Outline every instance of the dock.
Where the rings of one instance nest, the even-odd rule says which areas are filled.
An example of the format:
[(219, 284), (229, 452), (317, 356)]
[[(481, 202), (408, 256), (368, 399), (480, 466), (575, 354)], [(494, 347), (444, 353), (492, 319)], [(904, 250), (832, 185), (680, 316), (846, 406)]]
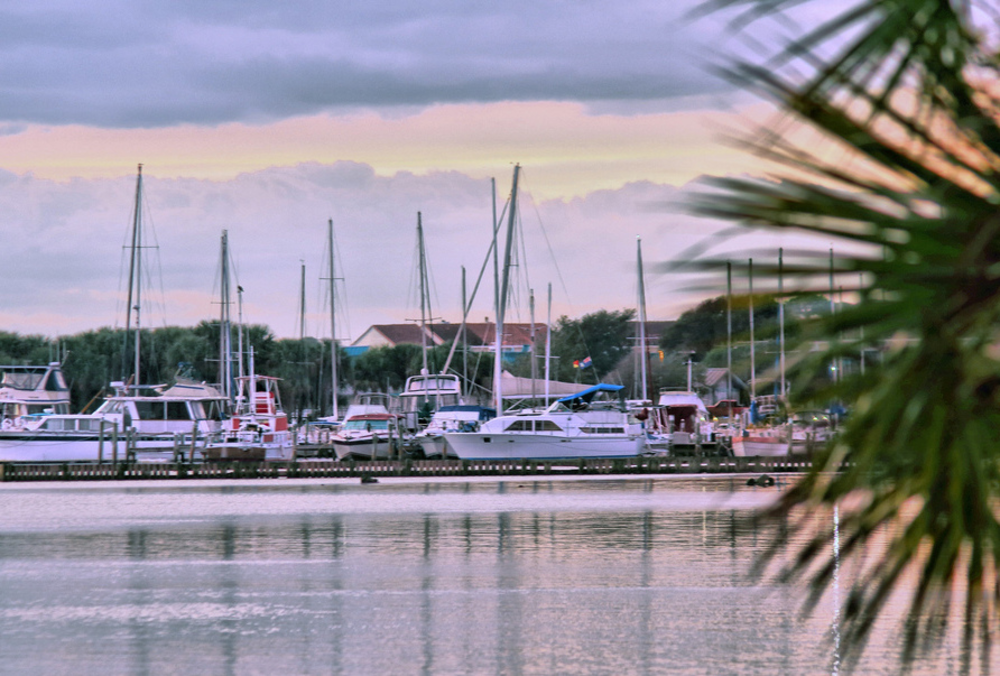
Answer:
[(0, 482), (144, 480), (348, 478), (478, 476), (619, 475), (696, 474), (733, 474), (737, 473), (768, 474), (807, 472), (813, 467), (809, 456), (757, 457), (700, 457), (640, 456), (629, 458), (547, 461), (527, 459), (511, 460), (371, 460), (363, 461), (305, 460), (296, 462), (128, 463), (0, 463)]

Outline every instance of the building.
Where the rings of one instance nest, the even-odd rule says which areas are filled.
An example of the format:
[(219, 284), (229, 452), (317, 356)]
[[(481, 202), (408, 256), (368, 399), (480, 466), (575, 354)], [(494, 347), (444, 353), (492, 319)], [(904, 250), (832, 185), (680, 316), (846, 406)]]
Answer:
[[(404, 344), (423, 345), (421, 327), (413, 322), (405, 324), (387, 324), (373, 325), (351, 344), (350, 349), (353, 354), (361, 354), (370, 347), (393, 346)], [(504, 353), (526, 353), (530, 351), (531, 341), (531, 323), (509, 323), (504, 325), (503, 348)], [(466, 323), (464, 342), (469, 345), (470, 351), (493, 352), (495, 340), (495, 324), (485, 323)], [(426, 340), (428, 347), (438, 346), (454, 341), (462, 325), (448, 322), (438, 322), (426, 325)], [(545, 342), (547, 327), (539, 322), (535, 327), (535, 339), (540, 351)]]

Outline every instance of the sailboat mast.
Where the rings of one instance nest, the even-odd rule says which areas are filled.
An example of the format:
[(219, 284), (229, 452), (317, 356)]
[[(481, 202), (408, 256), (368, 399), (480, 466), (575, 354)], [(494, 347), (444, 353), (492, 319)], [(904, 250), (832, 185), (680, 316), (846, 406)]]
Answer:
[(494, 372), (494, 396), (497, 415), (502, 414), (502, 398), (501, 375), (502, 363), (501, 358), (502, 336), (502, 328), (500, 324), (500, 296), (499, 259), (497, 238), (498, 230), (496, 198), (496, 179), (491, 177), (492, 199), (492, 225), (494, 280), (495, 339)]
[(729, 415), (729, 421), (732, 425), (732, 273), (731, 262), (727, 260), (727, 366), (727, 396)]
[(230, 290), (228, 242), (228, 231), (223, 229), (221, 239), (220, 320), (220, 380), (223, 394), (231, 399), (233, 395), (232, 388), (232, 360), (231, 337)]
[(335, 420), (339, 418), (338, 403), (337, 358), (335, 303), (335, 264), (333, 230), (333, 221), (329, 218), (328, 225), (328, 242), (330, 257), (329, 267), (330, 281), (330, 310), (331, 332), (331, 372), (332, 394), (332, 415)]
[(299, 329), (299, 336), (300, 344), (304, 340), (306, 320), (305, 318), (306, 312), (305, 285), (306, 267), (304, 261), (300, 261), (300, 267), (301, 271), (300, 276), (300, 297), (299, 318), (300, 322)]
[(780, 387), (780, 394), (783, 401), (786, 396), (785, 365), (785, 331), (784, 310), (783, 283), (783, 249), (779, 247), (778, 264), (778, 284), (779, 306), (779, 365)]
[(550, 396), (550, 373), (551, 351), (551, 325), (552, 289), (551, 281), (548, 284), (548, 301), (547, 308), (546, 333), (545, 370), (545, 400), (547, 406), (549, 404)]
[(529, 289), (529, 296), (530, 320), (530, 339), (531, 343), (530, 348), (530, 371), (532, 383), (531, 388), (531, 395), (533, 401), (536, 397), (537, 368), (536, 349), (536, 335), (535, 312), (535, 301), (533, 289)]
[(637, 264), (638, 280), (639, 330), (641, 389), (641, 398), (644, 402), (648, 397), (647, 351), (646, 338), (646, 305), (641, 242), (641, 238), (637, 238)]
[(750, 377), (751, 401), (756, 400), (755, 377), (755, 345), (754, 322), (754, 307), (753, 284), (753, 259), (750, 258), (748, 264), (749, 296), (749, 320), (750, 342)]
[(513, 236), (516, 213), (518, 176), (519, 176), (519, 163), (514, 166), (505, 249), (503, 261), (502, 278), (497, 309), (497, 353), (495, 378), (497, 383), (497, 411), (498, 415), (502, 413), (502, 393), (500, 385), (502, 373), (502, 362), (501, 358), (502, 348), (503, 328), (508, 297), (509, 286), (510, 261), (513, 242)]
[(421, 212), (418, 212), (417, 217), (418, 252), (418, 267), (421, 301), (421, 317), (420, 321), (421, 331), (422, 359), (422, 374), (428, 374), (427, 339), (426, 323), (429, 306), (427, 295), (427, 279), (425, 254)]
[(135, 309), (136, 317), (134, 370), (131, 375), (134, 383), (138, 384), (139, 372), (140, 327), (139, 320), (139, 290), (141, 274), (141, 204), (142, 182), (142, 166), (141, 162), (138, 167), (133, 218), (132, 236), (130, 254), (129, 283), (127, 298), (126, 325), (125, 330), (125, 348), (123, 352), (122, 370), (123, 380), (128, 380), (128, 351), (131, 326), (132, 309)]

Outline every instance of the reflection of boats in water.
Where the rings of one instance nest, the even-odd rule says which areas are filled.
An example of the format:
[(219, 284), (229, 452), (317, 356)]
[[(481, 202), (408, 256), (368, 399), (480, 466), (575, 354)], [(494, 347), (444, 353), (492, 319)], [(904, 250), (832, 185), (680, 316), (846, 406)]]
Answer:
[(461, 459), (540, 459), (545, 460), (620, 457), (633, 457), (642, 453), (645, 445), (642, 427), (627, 411), (620, 400), (602, 400), (599, 395), (617, 394), (624, 388), (616, 385), (600, 384), (558, 400), (542, 412), (533, 411), (496, 417), (482, 424), (478, 432), (445, 432), (445, 440)]
[(480, 429), (481, 424), (495, 417), (495, 409), (474, 405), (443, 406), (435, 412), (427, 426), (413, 437), (413, 441), (419, 444), (425, 458), (452, 457), (458, 457), (456, 453), (448, 446), (444, 436), (446, 432), (474, 432)]
[(332, 442), (338, 459), (356, 458), (361, 459), (388, 459), (400, 442), (400, 436), (397, 416), (389, 413), (362, 413), (346, 419), (339, 433), (333, 436)]
[(777, 456), (805, 454), (818, 450), (832, 437), (833, 431), (832, 422), (829, 414), (819, 411), (805, 411), (795, 415), (791, 420), (783, 424), (760, 427), (748, 427), (742, 436), (737, 435), (733, 440), (734, 455), (751, 457), (758, 456)]

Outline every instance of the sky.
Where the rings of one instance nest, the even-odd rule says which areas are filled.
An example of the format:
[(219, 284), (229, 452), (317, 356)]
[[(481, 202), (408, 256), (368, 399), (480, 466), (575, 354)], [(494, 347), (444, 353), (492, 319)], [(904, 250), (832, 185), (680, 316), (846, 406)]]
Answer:
[[(226, 230), (246, 322), (268, 324), (278, 337), (298, 336), (301, 271), (305, 265), (306, 335), (329, 337), (327, 222), (335, 223), (337, 339), (350, 343), (374, 323), (399, 323), (420, 317), (415, 257), (417, 213), (421, 214), (431, 278), (431, 306), (435, 319), (460, 322), (463, 266), (470, 295), (491, 243), (493, 178), (500, 210), (510, 192), (513, 166), (521, 165), (519, 239), (512, 320), (530, 321), (529, 289), (534, 289), (536, 319), (547, 319), (547, 286), (552, 284), (552, 317), (635, 307), (637, 238), (647, 267), (647, 314), (652, 319), (672, 319), (701, 298), (684, 275), (657, 271), (726, 226), (689, 215), (682, 206), (700, 177), (760, 173), (761, 163), (723, 140), (774, 118), (773, 110), (713, 74), (728, 54), (751, 55), (756, 47), (727, 33), (722, 15), (692, 18), (693, 0), (671, 2), (592, 0), (485, 3), (458, 1), (335, 3), (319, 0), (111, 0), (101, 3), (39, 0), (0, 6), (0, 260), (4, 274), (0, 330), (55, 336), (125, 323), (126, 247), (130, 236), (138, 164), (143, 164), (143, 219), (147, 243), (141, 323), (145, 326), (189, 325), (218, 316), (220, 238)], [(787, 236), (746, 235), (719, 244), (741, 257), (753, 246), (769, 251), (792, 242)], [(492, 318), (492, 269), (489, 265), (470, 319)]]

